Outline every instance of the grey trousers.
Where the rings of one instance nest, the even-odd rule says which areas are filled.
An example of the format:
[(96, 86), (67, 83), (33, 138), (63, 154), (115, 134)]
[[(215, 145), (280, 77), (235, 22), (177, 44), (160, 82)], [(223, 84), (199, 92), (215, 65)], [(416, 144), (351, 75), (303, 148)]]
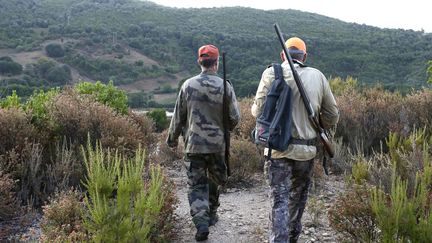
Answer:
[(269, 196), (271, 201), (270, 228), (269, 242), (297, 242), (302, 229), (301, 220), (305, 207), (307, 199), (308, 191), (311, 181), (311, 173), (313, 166), (313, 159), (308, 161), (298, 161), (287, 159), (272, 159), (266, 161), (265, 170), (266, 178), (270, 188)]

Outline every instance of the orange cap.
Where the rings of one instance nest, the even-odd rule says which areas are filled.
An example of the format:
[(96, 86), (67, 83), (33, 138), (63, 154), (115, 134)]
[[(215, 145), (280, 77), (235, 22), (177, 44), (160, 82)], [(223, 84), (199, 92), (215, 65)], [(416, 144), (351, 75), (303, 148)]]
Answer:
[(298, 49), (299, 50), (304, 51), (302, 52), (307, 53), (306, 45), (304, 41), (301, 39), (297, 37), (293, 37), (289, 39), (285, 42), (286, 47), (289, 48), (294, 47)]
[(213, 45), (203, 45), (205, 46), (201, 46), (198, 51), (198, 60), (213, 59), (217, 59), (219, 56), (219, 51), (217, 47)]

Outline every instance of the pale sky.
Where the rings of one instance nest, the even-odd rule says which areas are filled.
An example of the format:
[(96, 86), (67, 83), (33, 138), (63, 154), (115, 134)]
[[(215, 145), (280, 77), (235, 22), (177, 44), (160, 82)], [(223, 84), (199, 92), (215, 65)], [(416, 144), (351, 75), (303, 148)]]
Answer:
[(354, 22), (360, 24), (365, 24), (382, 28), (392, 28), (411, 29), (419, 31), (422, 29), (426, 32), (432, 33), (432, 2), (428, 0), (411, 0), (407, 1), (395, 0), (302, 0), (267, 0), (263, 1), (243, 0), (214, 0), (210, 1), (196, 0), (149, 0), (158, 4), (171, 7), (186, 8), (218, 7), (239, 6), (268, 10), (277, 9), (295, 9), (307, 12), (317, 13), (323, 15), (339, 19), (346, 22)]

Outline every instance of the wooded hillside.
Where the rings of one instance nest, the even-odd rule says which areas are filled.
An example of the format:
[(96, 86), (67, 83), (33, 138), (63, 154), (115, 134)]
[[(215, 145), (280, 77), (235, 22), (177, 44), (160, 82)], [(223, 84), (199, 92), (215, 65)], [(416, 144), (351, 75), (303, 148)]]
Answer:
[[(287, 38), (295, 35), (303, 38), (308, 45), (309, 58), (308, 64), (322, 70), (327, 77), (340, 77), (353, 76), (363, 84), (372, 84), (380, 82), (387, 88), (405, 90), (426, 85), (427, 75), (427, 62), (432, 59), (432, 34), (418, 31), (395, 29), (384, 29), (344, 22), (320, 15), (294, 10), (284, 10), (266, 11), (240, 7), (197, 9), (182, 9), (163, 7), (150, 2), (129, 0), (0, 0), (0, 56), (11, 56), (12, 60), (0, 60), (1, 94), (9, 94), (15, 88), (20, 95), (30, 95), (35, 87), (50, 87), (67, 84), (80, 79), (107, 82), (112, 79), (115, 84), (142, 97), (137, 102), (147, 106), (154, 95), (176, 92), (178, 82), (198, 72), (196, 61), (196, 49), (203, 44), (212, 43), (227, 52), (229, 77), (233, 83), (239, 96), (246, 96), (254, 93), (262, 72), (267, 65), (279, 61), (280, 48), (272, 24), (278, 22)], [(47, 45), (58, 45), (49, 51)], [(14, 72), (7, 72), (9, 67), (14, 67)], [(14, 62), (23, 66), (21, 71)]]

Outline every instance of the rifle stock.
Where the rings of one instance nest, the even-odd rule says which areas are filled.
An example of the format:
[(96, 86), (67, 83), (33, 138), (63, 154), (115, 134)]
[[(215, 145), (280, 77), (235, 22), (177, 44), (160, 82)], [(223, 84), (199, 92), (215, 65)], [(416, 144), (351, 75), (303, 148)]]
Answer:
[[(285, 40), (284, 40), (279, 27), (277, 23), (274, 26), (279, 40), (289, 64), (292, 71), (293, 76), (303, 101), (308, 114), (309, 119), (318, 135), (319, 136), (325, 150), (328, 154), (330, 158), (334, 158), (334, 151), (330, 141), (325, 131), (321, 126), (315, 113), (312, 107), (309, 99), (306, 93), (300, 78), (295, 68), (291, 57), (285, 45)], [(325, 162), (324, 160), (323, 164), (326, 174), (328, 174)]]
[(223, 86), (224, 90), (223, 99), (223, 119), (224, 129), (225, 149), (225, 162), (227, 169), (227, 175), (230, 176), (231, 174), (229, 159), (230, 158), (230, 154), (229, 150), (230, 146), (230, 142), (229, 123), (229, 110), (228, 103), (227, 88), (226, 67), (226, 61), (225, 57), (226, 53), (222, 51), (223, 72)]

